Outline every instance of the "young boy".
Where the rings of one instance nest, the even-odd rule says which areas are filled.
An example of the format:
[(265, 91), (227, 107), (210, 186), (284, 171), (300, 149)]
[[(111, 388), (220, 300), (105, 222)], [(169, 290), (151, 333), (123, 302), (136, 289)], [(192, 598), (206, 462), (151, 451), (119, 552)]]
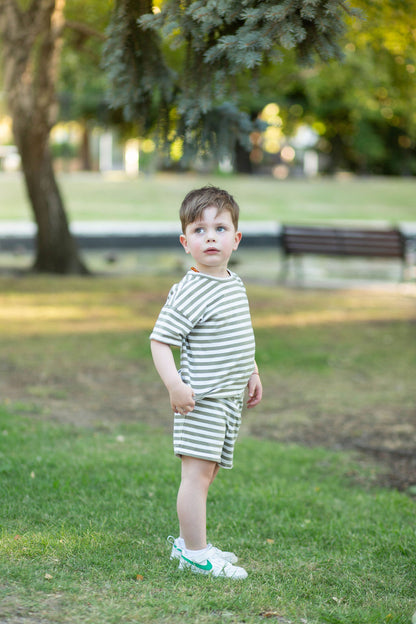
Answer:
[[(242, 236), (238, 229), (239, 208), (233, 197), (225, 191), (211, 186), (189, 192), (183, 201), (180, 211), (182, 230), (180, 241), (186, 252), (191, 255), (195, 263), (180, 282), (173, 286), (161, 311), (150, 337), (152, 354), (155, 366), (169, 393), (171, 407), (174, 411), (174, 451), (181, 459), (182, 469), (177, 501), (180, 536), (176, 540), (169, 538), (172, 544), (171, 558), (179, 558), (179, 569), (190, 568), (194, 573), (210, 574), (216, 577), (247, 578), (247, 573), (243, 568), (233, 565), (238, 560), (234, 553), (222, 551), (207, 543), (206, 530), (206, 505), (208, 490), (215, 478), (220, 467), (231, 469), (233, 464), (233, 451), (240, 424), (245, 387), (248, 391), (247, 407), (252, 408), (261, 401), (262, 387), (254, 357), (255, 346), (250, 314), (245, 288), (239, 277), (228, 269), (228, 263), (233, 251), (237, 249)], [(177, 372), (171, 346), (178, 346), (181, 350), (181, 369)]]

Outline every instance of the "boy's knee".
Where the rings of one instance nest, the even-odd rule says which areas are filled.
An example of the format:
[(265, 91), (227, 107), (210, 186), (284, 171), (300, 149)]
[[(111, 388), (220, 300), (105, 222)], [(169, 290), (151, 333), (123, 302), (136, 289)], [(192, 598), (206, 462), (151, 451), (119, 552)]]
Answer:
[(189, 456), (182, 456), (182, 480), (190, 479), (195, 482), (196, 481), (209, 487), (216, 473), (216, 468), (217, 464), (214, 462), (191, 457)]

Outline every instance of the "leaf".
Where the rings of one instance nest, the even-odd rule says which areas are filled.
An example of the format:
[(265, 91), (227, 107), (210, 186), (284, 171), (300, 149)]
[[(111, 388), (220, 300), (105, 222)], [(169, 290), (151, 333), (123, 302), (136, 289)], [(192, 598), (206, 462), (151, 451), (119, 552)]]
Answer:
[(139, 581), (143, 581), (144, 579), (143, 575), (139, 574), (136, 575), (136, 580)]
[(44, 578), (45, 580), (49, 580), (48, 581), (53, 579), (53, 576), (48, 573), (45, 573)]

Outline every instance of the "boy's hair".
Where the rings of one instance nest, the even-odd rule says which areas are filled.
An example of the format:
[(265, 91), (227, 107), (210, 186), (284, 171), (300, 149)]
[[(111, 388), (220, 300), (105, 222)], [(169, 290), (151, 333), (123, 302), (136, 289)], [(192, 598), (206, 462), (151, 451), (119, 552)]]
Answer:
[(226, 191), (214, 186), (206, 186), (201, 188), (190, 191), (183, 200), (180, 210), (180, 217), (183, 233), (185, 233), (186, 227), (201, 217), (204, 210), (210, 207), (216, 207), (219, 214), (227, 209), (230, 213), (235, 230), (238, 230), (239, 208), (237, 203), (231, 195)]

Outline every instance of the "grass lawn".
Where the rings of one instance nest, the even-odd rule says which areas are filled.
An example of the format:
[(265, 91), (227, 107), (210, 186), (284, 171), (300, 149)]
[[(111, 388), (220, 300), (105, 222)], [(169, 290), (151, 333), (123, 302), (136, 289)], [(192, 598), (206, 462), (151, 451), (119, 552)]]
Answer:
[[(241, 207), (242, 220), (280, 221), (319, 220), (328, 221), (341, 219), (386, 221), (390, 223), (416, 221), (415, 191), (416, 183), (414, 179), (400, 178), (377, 178), (319, 179), (311, 181), (301, 179), (281, 181), (266, 177), (201, 175), (187, 174), (178, 175), (161, 173), (153, 176), (141, 176), (137, 179), (129, 179), (119, 174), (108, 175), (77, 173), (73, 174), (59, 174), (58, 179), (71, 220), (136, 220), (177, 221), (178, 209), (183, 198), (189, 190), (210, 183), (222, 186), (234, 194)], [(0, 173), (0, 189), (1, 197), (0, 220), (27, 220), (32, 218), (20, 174)]]
[(379, 489), (367, 490), (352, 484), (349, 475), (358, 469), (347, 454), (290, 446), (244, 438), (237, 448), (237, 468), (219, 476), (208, 506), (210, 539), (237, 552), (250, 577), (245, 581), (217, 580), (177, 571), (177, 563), (169, 562), (169, 549), (164, 537), (176, 527), (174, 508), (178, 476), (178, 461), (172, 457), (170, 436), (137, 424), (128, 426), (120, 424), (97, 430), (53, 424), (26, 417), (21, 409), (0, 409), (2, 436), (1, 443), (2, 507), (0, 557), (0, 620), (9, 622), (92, 623), (146, 622), (259, 623), (263, 621), (355, 624), (408, 623), (415, 606), (414, 590), (416, 579), (414, 563), (415, 504), (401, 493)]
[(0, 411), (0, 620), (9, 624), (186, 623), (260, 623), (266, 621), (299, 624), (409, 624), (416, 607), (414, 554), (416, 501), (405, 493), (379, 486), (383, 467), (352, 452), (355, 441), (412, 449), (414, 437), (415, 319), (415, 291), (300, 291), (252, 284), (248, 286), (265, 394), (263, 403), (245, 416), (233, 471), (221, 471), (208, 501), (209, 540), (236, 552), (249, 573), (247, 581), (218, 580), (181, 573), (170, 559), (166, 536), (176, 531), (175, 503), (180, 463), (172, 454), (168, 400), (149, 359), (148, 334), (174, 277), (143, 275), (139, 277), (103, 278), (0, 277), (1, 394)]

